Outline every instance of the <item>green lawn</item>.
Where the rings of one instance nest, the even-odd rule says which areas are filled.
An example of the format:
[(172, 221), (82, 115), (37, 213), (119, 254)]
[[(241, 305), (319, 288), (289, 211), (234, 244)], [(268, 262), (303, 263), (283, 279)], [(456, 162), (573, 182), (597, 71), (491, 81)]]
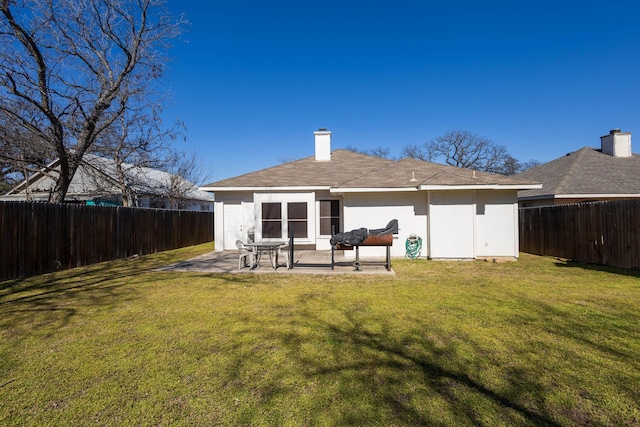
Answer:
[(359, 425), (640, 425), (640, 275), (634, 272), (593, 267), (523, 254), (518, 263), (394, 261), (395, 276), (222, 275), (150, 271), (154, 268), (211, 250), (208, 244), (125, 261), (112, 262), (24, 280), (0, 283), (0, 425)]

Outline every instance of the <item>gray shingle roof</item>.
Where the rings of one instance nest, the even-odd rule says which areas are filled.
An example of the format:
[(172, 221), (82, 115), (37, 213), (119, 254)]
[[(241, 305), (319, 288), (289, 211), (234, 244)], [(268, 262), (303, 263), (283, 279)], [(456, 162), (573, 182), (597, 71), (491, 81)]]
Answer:
[(242, 188), (296, 187), (306, 186), (336, 188), (415, 188), (421, 185), (509, 185), (524, 186), (533, 184), (533, 182), (506, 176), (473, 171), (414, 159), (390, 160), (358, 153), (348, 150), (336, 150), (332, 152), (331, 161), (320, 162), (315, 160), (313, 156), (254, 172), (205, 185), (201, 188), (213, 191), (217, 189)]
[[(67, 194), (67, 198), (90, 198), (99, 195), (118, 195), (122, 193), (116, 178), (117, 174), (115, 160), (86, 153), (83, 157), (76, 173), (72, 179)], [(165, 196), (171, 188), (178, 188), (181, 195), (185, 198), (197, 201), (213, 202), (216, 198), (211, 194), (197, 189), (196, 185), (184, 179), (156, 169), (123, 163), (122, 168), (126, 175), (125, 179), (134, 192), (140, 195), (154, 195)], [(7, 196), (23, 197), (27, 192), (33, 196), (39, 193), (47, 196), (55, 184), (53, 179), (41, 173), (36, 173), (10, 191)], [(49, 165), (52, 174), (57, 175), (60, 169), (59, 161), (56, 160)]]
[(519, 198), (528, 198), (557, 195), (618, 194), (640, 194), (640, 155), (634, 154), (630, 157), (614, 157), (602, 152), (598, 149), (585, 147), (581, 149), (542, 165), (535, 167), (515, 176), (520, 178), (542, 182), (544, 186), (540, 189), (524, 190), (519, 192)]
[(316, 161), (314, 156), (309, 157), (223, 180), (202, 186), (203, 188), (216, 187), (289, 187), (310, 186), (329, 187), (341, 182), (352, 179), (358, 176), (377, 169), (391, 163), (391, 160), (374, 157), (347, 150), (334, 150), (331, 156), (331, 161)]
[(389, 164), (347, 182), (340, 183), (338, 187), (347, 188), (390, 188), (415, 187), (419, 185), (449, 186), (462, 185), (527, 185), (532, 183), (506, 176), (475, 171), (452, 166), (433, 163), (420, 160), (407, 158)]

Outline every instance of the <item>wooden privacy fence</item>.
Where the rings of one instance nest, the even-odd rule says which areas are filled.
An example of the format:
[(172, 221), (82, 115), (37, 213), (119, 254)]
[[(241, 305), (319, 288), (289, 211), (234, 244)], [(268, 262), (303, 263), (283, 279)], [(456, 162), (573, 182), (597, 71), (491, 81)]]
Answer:
[(85, 206), (81, 205), (17, 202), (0, 202), (0, 281), (24, 277), (111, 260), (163, 251), (213, 241), (213, 212), (178, 211), (134, 208)]
[(640, 200), (621, 200), (623, 201), (599, 202), (573, 205), (521, 208), (519, 212), (520, 247), (521, 251), (534, 254), (571, 259), (580, 262), (591, 263), (626, 268), (640, 268)]

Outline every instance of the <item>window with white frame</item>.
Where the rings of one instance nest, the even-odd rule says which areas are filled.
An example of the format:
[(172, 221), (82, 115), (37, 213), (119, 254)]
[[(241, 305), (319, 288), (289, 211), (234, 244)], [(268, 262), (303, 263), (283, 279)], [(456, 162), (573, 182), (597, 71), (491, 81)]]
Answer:
[(268, 203), (262, 203), (262, 238), (282, 238), (282, 203), (278, 202), (270, 202)]
[(287, 237), (289, 237), (293, 234), (297, 238), (308, 238), (308, 227), (307, 202), (294, 202), (292, 203), (287, 203)]
[[(297, 238), (308, 238), (308, 206), (307, 202), (264, 202), (261, 204), (262, 216), (262, 238), (283, 238), (283, 225), (286, 226), (284, 235), (289, 238), (292, 233)], [(286, 217), (282, 215), (286, 212)]]

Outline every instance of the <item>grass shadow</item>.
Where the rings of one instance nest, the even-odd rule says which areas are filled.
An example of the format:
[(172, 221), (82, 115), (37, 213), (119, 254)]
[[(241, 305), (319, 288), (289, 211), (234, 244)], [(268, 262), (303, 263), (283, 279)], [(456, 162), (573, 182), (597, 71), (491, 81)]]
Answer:
[[(429, 331), (408, 331), (400, 335), (393, 331), (394, 325), (377, 318), (375, 331), (371, 328), (368, 307), (354, 306), (347, 310), (341, 310), (335, 320), (322, 319), (311, 310), (306, 311), (303, 319), (291, 320), (287, 328), (279, 328), (270, 339), (287, 349), (290, 359), (299, 361), (309, 382), (314, 383), (331, 384), (333, 378), (348, 379), (341, 392), (350, 395), (360, 395), (355, 400), (361, 399), (378, 408), (377, 413), (388, 413), (397, 425), (487, 425), (486, 406), (494, 408), (495, 422), (509, 425), (525, 423), (553, 426), (563, 425), (547, 413), (543, 403), (545, 399), (545, 386), (537, 380), (535, 374), (505, 367), (503, 371), (517, 383), (507, 390), (498, 390), (484, 384), (473, 371), (474, 367), (461, 355), (455, 341), (437, 342), (428, 338)], [(352, 408), (336, 417), (341, 425), (362, 425), (379, 424), (379, 420), (371, 419), (372, 411), (357, 412), (362, 408)], [(308, 350), (308, 338), (300, 329), (311, 329), (327, 343), (329, 353), (309, 355)], [(425, 411), (425, 399), (445, 404), (457, 418), (441, 420), (436, 412)], [(274, 381), (261, 386), (276, 394), (280, 385)], [(445, 331), (430, 331), (441, 337), (447, 336)], [(473, 351), (482, 355), (484, 350), (478, 347)], [(238, 373), (242, 371), (242, 366), (237, 366)], [(339, 400), (346, 397), (332, 396)]]
[(568, 260), (566, 261), (558, 261), (554, 264), (560, 268), (578, 268), (592, 271), (596, 271), (632, 277), (636, 278), (640, 278), (640, 270), (636, 269), (625, 269), (623, 268), (596, 264), (580, 262), (572, 260)]
[[(188, 273), (157, 273), (152, 270), (178, 260), (181, 253), (190, 253), (185, 248), (123, 260), (117, 260), (21, 279), (12, 280), (0, 283), (0, 328), (7, 330), (21, 324), (37, 322), (42, 317), (41, 326), (53, 331), (68, 324), (71, 318), (88, 308), (105, 307), (126, 303), (140, 297), (140, 291), (145, 285), (173, 279), (179, 274), (182, 280), (188, 281), (192, 277), (201, 277), (206, 274)], [(249, 279), (240, 275), (217, 275), (223, 280), (229, 282), (241, 282)], [(42, 315), (46, 312), (56, 314), (47, 318)]]

